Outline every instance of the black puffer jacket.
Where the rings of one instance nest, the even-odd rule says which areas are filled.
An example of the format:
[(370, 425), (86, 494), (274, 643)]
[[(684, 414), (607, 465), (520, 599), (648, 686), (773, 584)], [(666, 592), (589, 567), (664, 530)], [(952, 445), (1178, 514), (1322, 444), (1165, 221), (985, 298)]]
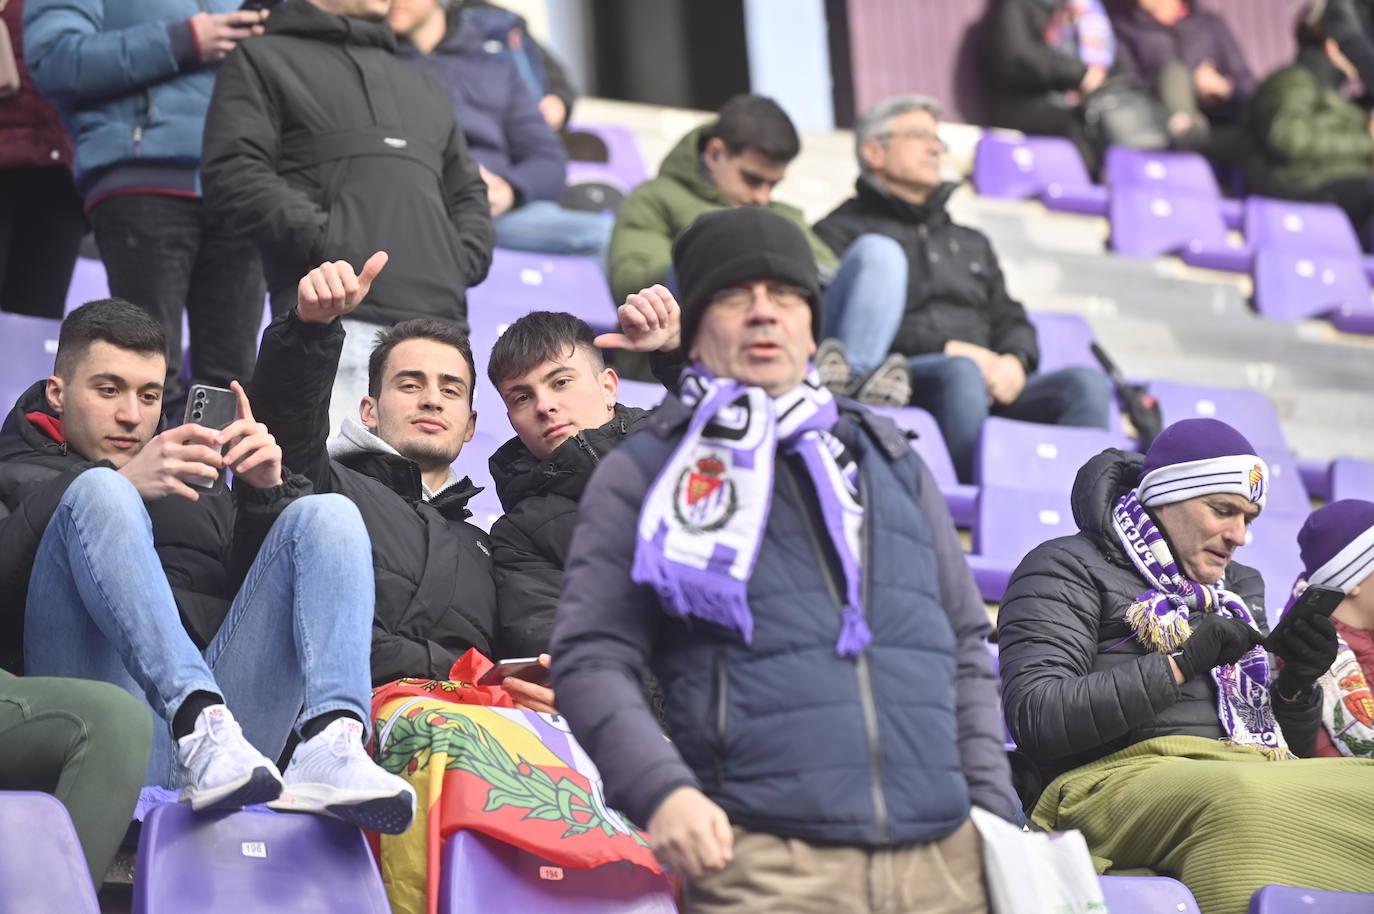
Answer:
[(329, 396), (345, 335), (339, 323), (309, 324), (297, 320), (293, 310), (275, 321), (264, 334), (251, 387), (257, 418), (268, 426), (283, 449), (284, 459), (311, 479), (318, 491), (342, 493), (357, 505), (372, 541), (376, 596), (371, 664), (374, 683), (381, 684), (401, 677), (446, 678), (455, 659), (471, 647), (489, 656), (495, 627), (496, 604), (487, 534), (467, 522), (467, 503), (479, 490), (466, 477), (427, 502), (423, 500), (419, 466), (376, 439), (373, 448), (355, 448), (333, 460), (327, 445)]
[[(194, 502), (176, 495), (145, 503), (152, 525), (154, 543), (186, 629), (200, 648), (214, 637), (248, 569), (275, 519), (294, 499), (310, 493), (310, 484), (301, 476), (290, 476), (282, 486), (259, 490), (240, 483), (232, 493), (224, 489), (204, 493)], [(39, 381), (22, 394), (0, 428), (0, 667), (22, 674), (23, 629), (29, 577), (42, 536), (69, 485), (85, 470), (111, 464), (88, 462), (33, 422), (40, 415), (56, 422), (44, 395), (45, 382)]]
[[(1166, 654), (1145, 651), (1124, 621), (1124, 612), (1147, 587), (1112, 533), (1109, 516), (1115, 500), (1137, 484), (1142, 456), (1109, 449), (1088, 462), (1078, 473), (1071, 502), (1080, 533), (1048, 541), (1030, 552), (1014, 573), (998, 613), (998, 628), (1004, 708), (1013, 737), (1038, 768), (1044, 780), (1149, 738), (1181, 734), (1219, 740), (1225, 735), (1218, 718), (1216, 686), (1210, 676), (1200, 676), (1180, 686), (1175, 683)], [(1275, 712), (1289, 746), (1299, 756), (1313, 755), (1321, 708), (1320, 692), (1315, 689), (1312, 703), (1294, 706), (1274, 699)], [(1224, 586), (1242, 598), (1266, 632), (1263, 583), (1257, 571), (1233, 562), (1225, 573)], [(1259, 519), (1256, 533), (1263, 536), (1263, 518)]]
[(1039, 355), (1035, 330), (1027, 318), (1023, 306), (1008, 295), (997, 258), (987, 237), (977, 230), (952, 223), (945, 205), (958, 184), (944, 184), (922, 205), (896, 198), (870, 178), (861, 177), (856, 184), (856, 194), (815, 225), (815, 233), (840, 256), (860, 235), (872, 233), (894, 238), (906, 252), (908, 263), (908, 290), (905, 312), (892, 346), (892, 351), (910, 355), (940, 352), (951, 339), (1018, 356), (1028, 372), (1035, 370)]
[(649, 412), (617, 403), (613, 420), (595, 429), (580, 432), (539, 461), (516, 436), (490, 457), (490, 469), (505, 512), (491, 527), (492, 556), (496, 578), (499, 625), (495, 648), (500, 657), (532, 656), (547, 651), (556, 612), (568, 548), (572, 538), (579, 502), (587, 483), (601, 458), (642, 426)]
[(446, 92), (430, 77), (395, 57), (396, 39), (389, 26), (331, 14), (307, 0), (290, 0), (273, 9), (263, 37), (241, 43), (221, 64), (205, 126), (202, 173), (206, 205), (231, 229), (258, 241), (270, 290), (293, 289), (302, 275), (325, 260), (348, 259), (357, 269), (375, 251), (386, 250), (391, 259), (355, 316), (378, 324), (424, 316), (466, 321), (465, 289), (486, 277), (494, 241), (485, 184), (468, 152)]

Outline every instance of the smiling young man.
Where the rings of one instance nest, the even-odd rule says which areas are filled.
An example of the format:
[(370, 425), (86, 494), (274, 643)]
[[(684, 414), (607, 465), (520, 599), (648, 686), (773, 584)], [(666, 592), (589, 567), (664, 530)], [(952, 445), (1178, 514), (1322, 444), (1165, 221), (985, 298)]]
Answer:
[(1010, 582), (997, 617), (1005, 715), (1012, 735), (1045, 783), (1030, 813), (1047, 830), (1082, 829), (1092, 853), (1120, 869), (1145, 867), (1183, 880), (1206, 912), (1244, 911), (1252, 893), (1267, 882), (1352, 892), (1374, 889), (1368, 872), (1351, 872), (1347, 861), (1374, 855), (1374, 842), (1360, 825), (1374, 810), (1374, 762), (1312, 760), (1321, 723), (1322, 691), (1315, 682), (1337, 656), (1336, 630), (1326, 618), (1301, 623), (1284, 643), (1278, 673), (1261, 641), (1269, 629), (1260, 574), (1232, 560), (1265, 505), (1269, 470), (1243, 435), (1216, 419), (1188, 419), (1165, 428), (1144, 456), (1108, 449), (1080, 469), (1072, 497), (1079, 533), (1044, 543), (1027, 554)]
[(452, 321), (415, 318), (378, 331), (370, 346), (367, 391), (332, 441), (329, 437), (330, 394), (346, 331), (340, 320), (361, 303), (389, 258), (379, 251), (357, 272), (344, 260), (322, 264), (299, 280), (296, 308), (276, 320), (265, 332), (251, 388), (261, 415), (282, 446), (285, 462), (312, 480), (318, 491), (342, 493), (357, 506), (372, 540), (376, 593), (371, 675), (377, 685), (402, 677), (447, 679), (452, 663), (470, 647), (491, 656), (496, 617), (496, 604), (487, 534), (468, 522), (467, 502), (478, 490), (467, 477), (459, 478), (451, 467), (474, 432), (473, 361), (466, 334)]
[[(946, 508), (923, 463), (894, 425), (830, 394), (811, 363), (821, 322), (818, 274), (803, 232), (780, 214), (753, 206), (705, 213), (677, 240), (672, 257), (681, 284), (680, 346), (689, 362), (677, 387), (639, 432), (603, 458), (585, 490), (568, 559), (552, 647), (559, 708), (604, 777), (608, 801), (648, 827), (656, 856), (684, 878), (684, 910), (693, 913), (754, 910), (986, 912), (979, 836), (968, 818), (973, 804), (1010, 819), (1015, 811), (985, 639), (988, 625)], [(641, 691), (641, 675), (649, 666), (663, 691), (666, 740)], [(640, 344), (676, 335), (654, 308)]]
[[(0, 429), (0, 614), (6, 628), (4, 664), (32, 675), (78, 677), (113, 682), (147, 701), (167, 726), (156, 728), (148, 783), (182, 787), (182, 800), (200, 811), (271, 801), (283, 808), (331, 815), (389, 833), (405, 829), (414, 814), (413, 790), (371, 762), (362, 747), (370, 719), (367, 654), (372, 607), (367, 535), (355, 508), (337, 496), (311, 495), (308, 481), (283, 471), (280, 448), (254, 414), (236, 381), (240, 418), (220, 431), (189, 423), (158, 433), (166, 368), (163, 330), (142, 310), (119, 299), (87, 303), (63, 320), (52, 378), (37, 382), (21, 398)], [(294, 726), (302, 737), (283, 778), (273, 765)], [(230, 492), (218, 478), (230, 469), (235, 479)]]

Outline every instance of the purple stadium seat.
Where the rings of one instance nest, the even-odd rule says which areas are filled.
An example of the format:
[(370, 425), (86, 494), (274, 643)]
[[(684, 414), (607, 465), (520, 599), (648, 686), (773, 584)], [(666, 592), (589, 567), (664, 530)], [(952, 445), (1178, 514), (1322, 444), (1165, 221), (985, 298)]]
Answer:
[(1337, 892), (1275, 885), (1268, 885), (1261, 888), (1252, 896), (1248, 910), (1250, 914), (1369, 914), (1374, 911), (1374, 894)]
[(925, 410), (915, 407), (898, 408), (870, 407), (873, 412), (890, 418), (900, 427), (917, 434), (911, 445), (922, 458), (945, 499), (955, 523), (959, 527), (971, 527), (976, 523), (978, 490), (976, 486), (959, 483), (941, 432), (933, 416)]
[(1326, 315), (1327, 320), (1337, 329), (1347, 333), (1367, 335), (1374, 335), (1374, 307), (1358, 299), (1353, 303), (1348, 302), (1343, 304), (1336, 310)]
[(1020, 137), (1013, 134), (989, 131), (983, 134), (975, 151), (974, 180), (978, 193), (985, 196), (1010, 199), (1037, 197), (1049, 208), (1092, 215), (1105, 215), (1107, 198), (1105, 188), (1094, 185), (1075, 147), (1066, 139), (1059, 137)]
[(504, 406), (497, 402), (492, 404), (496, 397), (495, 390), (484, 384), (479, 386), (475, 406), (484, 401), (487, 405), (479, 409), (479, 421), (472, 440), (464, 444), (462, 452), (453, 467), (459, 477), (468, 476), (474, 484), (484, 489), (468, 502), (467, 507), (472, 513), (471, 522), (485, 530), (489, 530), (492, 523), (504, 512), (490, 472), (488, 461), (494, 452), (514, 435), (506, 419)]
[(464, 830), (453, 833), (445, 842), (442, 853), (439, 914), (483, 914), (506, 911), (524, 914), (676, 914), (677, 909), (666, 877), (622, 860), (589, 870), (567, 869), (480, 833)]
[(0, 401), (7, 412), (25, 390), (35, 382), (51, 375), (60, 325), (59, 321), (0, 312), (0, 339), (4, 340), (5, 357), (0, 364)]
[(1330, 468), (1330, 500), (1336, 500), (1353, 498), (1374, 501), (1374, 461), (1343, 457), (1332, 461)]
[(1362, 257), (1361, 247), (1353, 226), (1344, 212), (1334, 204), (1297, 202), (1256, 196), (1249, 199), (1245, 222), (1246, 240), (1256, 248), (1281, 247), (1292, 250), (1317, 251)]
[(1150, 381), (1149, 392), (1159, 401), (1163, 422), (1167, 425), (1182, 419), (1199, 417), (1219, 419), (1235, 427), (1260, 451), (1273, 450), (1286, 452), (1288, 448), (1273, 403), (1262, 393), (1253, 389), (1213, 387), (1186, 384), (1170, 381)]
[[(596, 164), (600, 173), (612, 175), (627, 192), (649, 177), (635, 137), (629, 129), (616, 125), (578, 123), (568, 125), (568, 130), (593, 134), (600, 138), (607, 146), (608, 162)], [(575, 173), (573, 167), (576, 163), (570, 162), (569, 177), (570, 183)]]
[(239, 811), (234, 813), (198, 814), (183, 804), (167, 804), (154, 809), (143, 823), (138, 849), (133, 914), (254, 914), (289, 911), (295, 914), (387, 914), (391, 911), (374, 859), (359, 828), (318, 816)]
[(1268, 247), (1257, 250), (1254, 268), (1254, 303), (1256, 311), (1267, 318), (1289, 322), (1336, 313), (1344, 317), (1351, 332), (1360, 332), (1361, 321), (1374, 321), (1374, 306), (1370, 300), (1371, 287), (1359, 256)]
[(666, 392), (663, 386), (656, 382), (645, 382), (621, 379), (618, 397), (618, 402), (625, 405), (650, 410), (659, 405), (665, 397)]
[(1189, 889), (1182, 883), (1168, 877), (1141, 877), (1099, 876), (1108, 910), (1114, 914), (1199, 914), (1200, 910)]
[(78, 256), (66, 300), (64, 313), (68, 313), (86, 302), (106, 298), (110, 295), (106, 271), (101, 261)]
[(1304, 483), (1297, 459), (1287, 449), (1266, 445), (1255, 445), (1270, 469), (1270, 478), (1264, 513), (1266, 517), (1282, 516), (1288, 518), (1294, 518), (1301, 522), (1312, 510), (1308, 492)]
[(598, 333), (615, 328), (616, 314), (605, 277), (593, 261), (584, 257), (523, 252), (496, 248), (488, 278), (468, 292), (469, 320), (475, 325), (481, 320), (504, 316), (504, 324), (533, 310), (566, 311), (586, 320)]
[(1086, 319), (1077, 314), (1039, 311), (1028, 312), (1027, 316), (1036, 330), (1040, 356), (1037, 370), (1042, 373), (1051, 372), (1066, 367), (1084, 365), (1100, 369), (1100, 364), (1093, 355), (1090, 348), (1095, 339), (1094, 331)]
[(1067, 498), (1079, 469), (1092, 457), (1111, 447), (1129, 449), (1131, 443), (1120, 436), (1100, 429), (1058, 426), (993, 417), (984, 421), (979, 434), (979, 442), (974, 462), (974, 477), (979, 486), (1057, 494)]
[(974, 532), (974, 553), (967, 557), (981, 595), (986, 601), (1000, 601), (1011, 573), (1029, 551), (1047, 540), (1078, 532), (1072, 516), (1068, 491), (1050, 493), (984, 486), (979, 493), (977, 522)]
[(100, 909), (85, 857), (67, 810), (59, 800), (47, 793), (20, 791), (0, 791), (0, 912), (7, 914), (45, 914), (56, 911), (65, 914), (99, 914)]
[(1296, 545), (1297, 534), (1305, 517), (1270, 515), (1267, 509), (1251, 528), (1252, 542), (1238, 548), (1234, 555), (1234, 560), (1259, 571), (1265, 586), (1265, 606), (1270, 627), (1276, 623), (1291, 593), (1293, 584), (1302, 570), (1302, 563)]
[(1146, 187), (1165, 188), (1218, 200), (1218, 207), (1228, 228), (1240, 229), (1245, 221), (1246, 201), (1223, 198), (1214, 173), (1206, 159), (1195, 152), (1139, 150), (1112, 146), (1107, 153), (1104, 172), (1105, 182), (1113, 192), (1129, 187)]
[(1308, 457), (1298, 459), (1298, 470), (1304, 486), (1310, 497), (1323, 501), (1332, 501), (1331, 488), (1331, 461)]
[(1167, 187), (1143, 185), (1114, 188), (1110, 199), (1111, 244), (1114, 250), (1128, 256), (1149, 257), (1176, 253), (1187, 248), (1221, 250), (1228, 248), (1227, 233), (1216, 199)]

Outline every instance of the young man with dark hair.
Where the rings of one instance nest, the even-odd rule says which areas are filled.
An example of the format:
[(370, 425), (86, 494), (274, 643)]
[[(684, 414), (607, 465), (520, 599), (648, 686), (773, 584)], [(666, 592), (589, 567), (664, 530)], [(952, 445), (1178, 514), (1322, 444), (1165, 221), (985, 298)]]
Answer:
[(648, 412), (616, 403), (619, 385), (616, 373), (605, 365), (592, 329), (576, 316), (559, 312), (532, 312), (512, 323), (493, 347), (488, 366), (489, 378), (501, 396), (515, 436), (490, 457), (490, 469), (505, 512), (492, 526), (491, 535), (498, 601), (497, 653), (504, 658), (534, 655), (547, 651), (559, 598), (567, 552), (582, 494), (600, 459), (643, 425)]
[(281, 443), (285, 461), (311, 479), (317, 490), (340, 493), (356, 504), (371, 538), (376, 587), (371, 676), (377, 685), (402, 677), (447, 679), (453, 662), (471, 647), (490, 656), (496, 627), (496, 601), (487, 535), (468, 521), (467, 502), (478, 490), (467, 477), (459, 479), (451, 467), (475, 429), (473, 358), (460, 325), (430, 318), (405, 321), (379, 334), (369, 356), (368, 391), (333, 439), (329, 439), (329, 397), (346, 330), (339, 321), (362, 303), (388, 257), (379, 251), (357, 272), (344, 260), (322, 264), (299, 280), (296, 308), (280, 317), (265, 332), (252, 387), (263, 417)]
[[(367, 535), (355, 508), (338, 497), (311, 495), (307, 480), (283, 472), (280, 447), (254, 415), (236, 380), (240, 418), (220, 431), (191, 423), (158, 434), (166, 361), (161, 329), (143, 310), (121, 300), (102, 300), (75, 309), (62, 325), (55, 374), (26, 391), (0, 429), (0, 615), (10, 629), (5, 665), (36, 675), (94, 678), (114, 683), (145, 699), (170, 728), (158, 731), (149, 769), (150, 782), (182, 788), (182, 799), (198, 810), (272, 801), (287, 809), (318, 812), (391, 833), (405, 829), (414, 815), (414, 793), (408, 785), (374, 765), (362, 749), (369, 722), (367, 647), (372, 607)], [(302, 737), (283, 779), (273, 763), (294, 726)], [(218, 480), (228, 470), (235, 476), (231, 491)]]

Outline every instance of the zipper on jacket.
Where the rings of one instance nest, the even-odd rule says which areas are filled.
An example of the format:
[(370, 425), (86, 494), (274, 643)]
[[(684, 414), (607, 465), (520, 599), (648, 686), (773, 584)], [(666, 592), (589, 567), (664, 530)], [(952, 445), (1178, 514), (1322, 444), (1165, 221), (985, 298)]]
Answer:
[(591, 445), (586, 440), (583, 433), (580, 431), (574, 435), (574, 440), (576, 440), (580, 449), (586, 452), (594, 466), (599, 465), (599, 456)]
[(717, 788), (724, 784), (724, 749), (727, 717), (728, 695), (728, 668), (723, 653), (717, 653), (714, 659), (713, 672), (715, 683), (716, 705), (715, 723), (716, 749), (713, 754)]
[[(871, 794), (878, 842), (885, 844), (889, 842), (889, 821), (884, 792), (882, 788), (876, 707), (873, 697), (866, 653), (856, 657), (856, 675), (867, 742)], [(795, 496), (828, 591), (836, 607), (842, 612), (845, 605), (834, 579), (830, 564), (826, 557), (812, 517), (793, 472), (784, 469), (783, 475), (787, 478)], [(868, 568), (869, 516), (866, 510), (861, 529), (862, 568)], [(860, 504), (865, 503), (865, 488), (862, 474), (859, 474)], [(866, 602), (868, 574), (861, 577)]]

